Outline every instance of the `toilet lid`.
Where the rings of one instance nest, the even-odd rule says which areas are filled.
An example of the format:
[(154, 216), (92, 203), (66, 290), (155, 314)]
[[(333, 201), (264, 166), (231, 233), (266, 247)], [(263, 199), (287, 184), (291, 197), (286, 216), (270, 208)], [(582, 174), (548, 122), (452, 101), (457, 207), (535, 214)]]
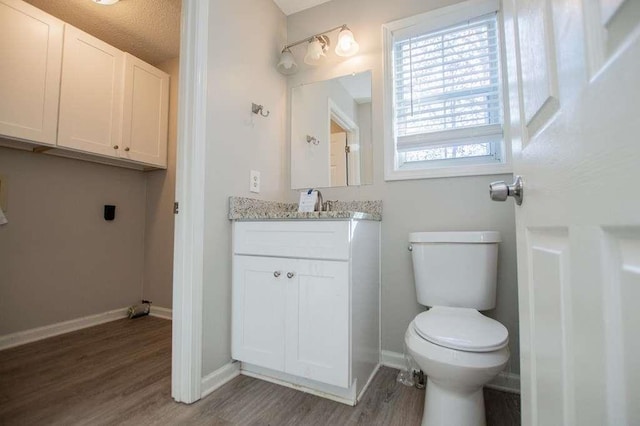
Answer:
[(487, 352), (500, 349), (508, 344), (508, 331), (501, 323), (485, 316), (474, 309), (443, 307), (433, 307), (428, 311), (421, 313), (414, 319), (414, 328), (421, 337), (435, 344), (453, 349), (472, 352)]

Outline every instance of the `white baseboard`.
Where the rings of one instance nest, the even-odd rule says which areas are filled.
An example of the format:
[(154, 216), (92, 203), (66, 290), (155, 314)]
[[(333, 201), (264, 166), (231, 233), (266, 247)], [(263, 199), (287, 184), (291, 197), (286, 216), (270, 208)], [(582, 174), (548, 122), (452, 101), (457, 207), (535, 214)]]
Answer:
[(205, 397), (240, 374), (240, 363), (236, 361), (233, 361), (229, 363), (202, 378), (201, 387), (201, 398)]
[[(514, 393), (520, 393), (520, 375), (504, 371), (503, 371), (491, 382), (485, 386), (486, 387), (502, 391)], [(404, 355), (400, 353), (383, 350), (381, 352), (381, 364), (388, 367), (405, 370), (407, 367), (404, 359)]]
[(406, 370), (407, 367), (405, 359), (403, 354), (395, 352), (383, 350), (381, 352), (381, 359), (380, 361), (381, 365), (401, 370)]
[(357, 386), (357, 380), (355, 377), (348, 388), (341, 387), (324, 383), (287, 373), (243, 362), (241, 364), (241, 374), (287, 387), (351, 406), (355, 406), (357, 402), (357, 396), (356, 392)]
[(356, 402), (360, 402), (365, 393), (369, 386), (372, 382), (375, 377), (381, 366), (380, 362), (374, 368), (365, 384), (362, 389), (357, 396), (356, 401)]
[(503, 371), (496, 377), (493, 381), (486, 385), (486, 387), (497, 390), (507, 392), (520, 394), (520, 376), (514, 373)]
[(163, 319), (172, 320), (172, 309), (156, 306), (152, 305), (150, 309), (150, 316), (158, 317)]
[(18, 332), (2, 336), (0, 336), (0, 350), (2, 350), (29, 343), (51, 337), (89, 327), (120, 319), (127, 317), (127, 308), (122, 308), (94, 315), (79, 318), (54, 324)]

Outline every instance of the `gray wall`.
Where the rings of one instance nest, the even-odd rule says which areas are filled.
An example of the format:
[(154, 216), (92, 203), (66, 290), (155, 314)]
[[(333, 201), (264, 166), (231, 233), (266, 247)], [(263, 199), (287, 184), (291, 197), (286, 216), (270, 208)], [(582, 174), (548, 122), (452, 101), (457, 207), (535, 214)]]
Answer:
[[(358, 187), (323, 189), (324, 199), (382, 199), (384, 204), (382, 228), (382, 350), (403, 352), (403, 335), (412, 318), (423, 309), (416, 301), (411, 260), (407, 249), (409, 232), (447, 230), (496, 230), (501, 232), (503, 241), (500, 247), (497, 308), (488, 314), (499, 320), (509, 329), (511, 356), (510, 371), (519, 372), (517, 286), (514, 208), (512, 203), (492, 203), (488, 197), (488, 183), (494, 180), (510, 180), (511, 176), (484, 176), (385, 182), (383, 174), (382, 49), (381, 24), (420, 13), (457, 2), (449, 0), (426, 1), (420, 0), (407, 0), (400, 2), (384, 0), (341, 0), (326, 3), (288, 17), (288, 41), (293, 41), (344, 23), (348, 24), (360, 45), (360, 54), (346, 60), (338, 59), (332, 51), (324, 64), (311, 69), (302, 63), (304, 49), (294, 51), (302, 70), (287, 81), (289, 87), (371, 69), (373, 73), (373, 111), (374, 185)], [(297, 201), (298, 193), (291, 190), (288, 200)]]
[[(145, 210), (146, 206), (145, 177), (143, 172), (0, 147), (0, 172), (7, 180), (7, 216), (9, 223), (0, 227), (0, 336), (16, 332), (124, 307), (140, 301), (142, 294)], [(103, 204), (117, 205), (115, 220), (110, 222), (103, 220)]]
[[(280, 46), (285, 42), (286, 18), (272, 1), (236, 0), (232, 1), (212, 0), (210, 7), (209, 59), (207, 115), (208, 119), (206, 156), (207, 168), (206, 176), (203, 319), (203, 376), (208, 374), (230, 361), (231, 275), (231, 224), (227, 217), (229, 196), (234, 195), (276, 200), (284, 198), (286, 177), (282, 171), (287, 167), (284, 130), (286, 81), (275, 69)], [(248, 190), (250, 169), (261, 171), (261, 194), (251, 194)], [(264, 105), (270, 112), (269, 118), (251, 114), (251, 102)]]
[(368, 184), (373, 183), (373, 155), (372, 132), (372, 106), (371, 102), (366, 102), (368, 103), (359, 104), (357, 108), (358, 112), (358, 120), (360, 127), (360, 162), (361, 166), (360, 175), (360, 182)]
[(166, 170), (159, 170), (146, 173), (147, 196), (146, 203), (144, 267), (144, 279), (143, 294), (146, 299), (151, 300), (156, 307), (172, 308), (173, 272), (174, 221), (173, 206), (175, 199), (176, 153), (177, 129), (177, 111), (179, 58), (175, 58), (159, 64), (154, 65), (169, 74), (171, 79), (170, 85), (168, 134), (168, 166)]

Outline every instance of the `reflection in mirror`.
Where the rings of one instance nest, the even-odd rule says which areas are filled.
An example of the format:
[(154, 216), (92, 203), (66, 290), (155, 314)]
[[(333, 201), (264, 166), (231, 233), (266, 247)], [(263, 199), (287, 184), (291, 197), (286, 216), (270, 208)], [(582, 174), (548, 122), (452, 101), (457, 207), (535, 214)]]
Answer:
[(373, 179), (373, 163), (371, 129), (371, 72), (367, 71), (324, 81), (303, 85), (293, 88), (291, 106), (291, 189), (333, 187), (371, 184)]

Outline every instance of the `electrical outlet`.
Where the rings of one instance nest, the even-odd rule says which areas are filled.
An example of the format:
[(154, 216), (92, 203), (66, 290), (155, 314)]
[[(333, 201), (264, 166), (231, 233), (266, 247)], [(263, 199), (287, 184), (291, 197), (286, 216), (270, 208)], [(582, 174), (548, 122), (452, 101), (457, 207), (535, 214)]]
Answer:
[(261, 192), (260, 191), (260, 173), (259, 171), (251, 170), (250, 175), (250, 192), (257, 193)]

